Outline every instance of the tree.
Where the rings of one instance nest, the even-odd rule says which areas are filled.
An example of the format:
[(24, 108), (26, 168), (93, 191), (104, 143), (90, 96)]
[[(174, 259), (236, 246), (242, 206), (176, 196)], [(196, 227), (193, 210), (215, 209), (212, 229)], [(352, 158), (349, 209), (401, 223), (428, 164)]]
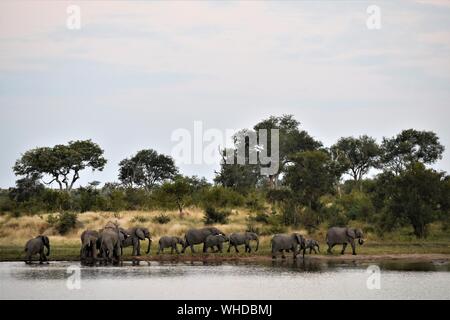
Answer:
[(408, 221), (412, 226), (416, 237), (421, 238), (427, 236), (427, 226), (438, 218), (446, 200), (442, 195), (448, 191), (447, 178), (444, 173), (425, 168), (424, 163), (416, 162), (410, 165), (397, 176), (391, 176), (391, 182), (390, 194), (386, 199), (386, 206), (390, 214), (396, 219)]
[(93, 171), (97, 170), (102, 171), (107, 161), (103, 156), (103, 150), (95, 143), (90, 140), (81, 141), (71, 141), (66, 145), (56, 145), (53, 147), (42, 147), (33, 149), (25, 152), (19, 160), (17, 160), (13, 168), (16, 175), (29, 177), (33, 175), (38, 175), (43, 178), (50, 175), (51, 179), (48, 183), (41, 179), (45, 184), (49, 185), (56, 182), (61, 190), (64, 189), (68, 191), (72, 190), (75, 183), (80, 177), (80, 172), (86, 168), (91, 168)]
[[(221, 164), (221, 168), (219, 172), (215, 172), (217, 176), (213, 179), (215, 183), (232, 189), (239, 192), (246, 193), (255, 188), (257, 184), (260, 177), (258, 164), (248, 164), (248, 156), (246, 156), (245, 164), (244, 165), (236, 163), (237, 153), (237, 148), (227, 151), (226, 153), (225, 149), (222, 154), (223, 160)], [(234, 164), (226, 163), (225, 158), (225, 153), (233, 154), (234, 158)]]
[(127, 158), (123, 160), (119, 163), (119, 179), (126, 187), (132, 187), (134, 184), (140, 187), (144, 187), (149, 192), (154, 186), (172, 178), (177, 174), (178, 170), (172, 158), (163, 154), (159, 154), (154, 150), (148, 149), (146, 150), (142, 150), (129, 159)]
[(320, 207), (319, 198), (323, 195), (333, 192), (333, 188), (339, 178), (340, 174), (331, 158), (329, 154), (321, 150), (301, 152), (291, 156), (293, 164), (287, 167), (287, 171), (284, 180), (285, 184), (290, 187), (294, 195), (298, 200), (302, 204), (309, 207), (311, 209), (316, 210)]
[(442, 158), (445, 147), (439, 143), (439, 139), (435, 133), (431, 131), (419, 131), (412, 129), (404, 130), (396, 136), (391, 138), (383, 138), (382, 147), (382, 154), (381, 163), (384, 169), (393, 171), (397, 175), (409, 165), (416, 162), (421, 162), (425, 164), (430, 164)]
[(333, 157), (342, 168), (342, 170), (352, 176), (353, 180), (359, 182), (368, 172), (372, 167), (376, 167), (380, 154), (380, 149), (374, 138), (363, 135), (358, 138), (350, 137), (345, 137), (338, 140), (338, 142), (331, 147), (331, 152)]
[(9, 188), (9, 197), (14, 200), (18, 202), (22, 202), (30, 200), (34, 196), (38, 195), (45, 189), (43, 184), (40, 182), (41, 176), (35, 173), (27, 176), (16, 181), (16, 188)]
[(316, 150), (322, 146), (321, 142), (317, 141), (313, 138), (305, 131), (299, 129), (300, 124), (301, 123), (294, 119), (293, 115), (283, 115), (279, 117), (272, 116), (256, 124), (253, 129), (257, 132), (261, 129), (267, 129), (267, 144), (263, 141), (259, 141), (259, 145), (268, 151), (268, 154), (271, 154), (271, 129), (279, 129), (279, 169), (278, 173), (272, 176), (269, 176), (270, 185), (273, 187), (277, 185), (280, 174), (285, 173), (287, 165), (292, 162), (291, 156), (295, 155), (297, 152)]
[(190, 184), (190, 179), (186, 177), (180, 176), (176, 176), (173, 182), (165, 182), (161, 187), (161, 192), (169, 198), (167, 200), (175, 203), (179, 211), (180, 216), (184, 215), (183, 214), (183, 210), (188, 200), (189, 196), (192, 192), (192, 187)]

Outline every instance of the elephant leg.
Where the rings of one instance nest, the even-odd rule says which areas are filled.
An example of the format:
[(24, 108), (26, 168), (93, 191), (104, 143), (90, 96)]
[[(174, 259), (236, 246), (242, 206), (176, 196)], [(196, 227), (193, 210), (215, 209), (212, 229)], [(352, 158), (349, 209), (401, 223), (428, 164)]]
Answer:
[(231, 242), (230, 242), (228, 247), (227, 252), (230, 253), (231, 247)]
[[(202, 249), (203, 253), (206, 253), (208, 248), (205, 243), (204, 245), (203, 243), (203, 251)], [(192, 251), (192, 247), (191, 245), (191, 249)]]
[(180, 254), (180, 250), (179, 252), (177, 245), (175, 243), (175, 248), (174, 246), (176, 254)]
[(332, 245), (328, 244), (327, 254), (328, 252), (328, 254), (332, 254), (332, 250), (335, 245), (336, 244), (330, 244)]
[(284, 250), (280, 250), (280, 251), (282, 255), (282, 259), (286, 259), (286, 257), (284, 253)]
[(223, 246), (221, 242), (217, 247), (218, 247), (218, 250), (221, 254), (222, 252)]
[(355, 255), (356, 255), (355, 246), (355, 244), (354, 239), (352, 242), (351, 240), (351, 244), (350, 242), (352, 249), (352, 254)]
[(139, 239), (135, 240), (137, 241), (137, 246), (136, 250), (137, 252), (137, 256), (140, 256), (141, 255), (140, 250), (140, 240)]
[[(317, 252), (315, 248), (313, 248), (314, 254), (317, 254)], [(311, 252), (310, 251), (310, 253), (311, 253)]]
[(238, 251), (237, 245), (234, 245), (235, 251), (237, 253), (239, 253), (239, 249)]
[(341, 254), (343, 255), (345, 252), (345, 248), (346, 250), (347, 243), (344, 243), (342, 249)]
[(195, 253), (194, 245), (192, 244), (190, 245), (191, 253)]
[(115, 253), (114, 251), (115, 258), (117, 263), (120, 263), (122, 259), (121, 258), (121, 248), (120, 246), (116, 246), (115, 249)]
[[(311, 254), (313, 249), (311, 246), (309, 249), (309, 254)], [(315, 251), (315, 250), (314, 249), (314, 251)]]

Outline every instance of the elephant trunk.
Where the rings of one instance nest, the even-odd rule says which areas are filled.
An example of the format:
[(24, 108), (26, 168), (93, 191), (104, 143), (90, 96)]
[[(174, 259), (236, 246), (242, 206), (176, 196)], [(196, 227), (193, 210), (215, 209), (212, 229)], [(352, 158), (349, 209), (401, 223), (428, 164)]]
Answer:
[(317, 247), (319, 254), (320, 252), (320, 247), (317, 243)]
[(46, 244), (48, 245), (45, 245), (47, 249), (46, 257), (47, 256), (51, 255), (50, 254), (50, 244)]
[(147, 249), (146, 254), (149, 254), (152, 241), (150, 237), (146, 237), (148, 238), (148, 245)]

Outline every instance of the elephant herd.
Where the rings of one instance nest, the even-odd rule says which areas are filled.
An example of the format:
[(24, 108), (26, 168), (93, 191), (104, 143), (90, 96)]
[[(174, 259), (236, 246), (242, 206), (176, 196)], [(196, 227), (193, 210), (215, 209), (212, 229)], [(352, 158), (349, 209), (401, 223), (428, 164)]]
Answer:
[[(124, 229), (114, 222), (108, 222), (102, 230), (85, 230), (81, 235), (80, 261), (84, 264), (93, 265), (97, 262), (101, 264), (118, 264), (121, 260), (124, 247), (132, 247), (132, 256), (141, 256), (140, 241), (148, 239), (146, 254), (149, 254), (152, 241), (148, 228), (140, 227), (135, 227)], [(253, 250), (250, 245), (251, 240), (256, 242), (255, 252), (259, 246), (259, 236), (253, 232), (244, 232), (232, 233), (227, 236), (216, 227), (205, 227), (203, 228), (193, 228), (188, 230), (183, 238), (174, 236), (163, 236), (159, 239), (157, 254), (163, 253), (165, 249), (170, 248), (171, 252), (182, 253), (189, 247), (192, 253), (196, 253), (194, 245), (203, 244), (203, 253), (211, 252), (223, 252), (224, 243), (228, 242), (228, 253), (233, 247), (235, 252), (239, 252), (238, 247), (244, 245), (244, 251), (249, 253)], [(312, 239), (306, 239), (300, 233), (276, 234), (271, 239), (271, 256), (275, 260), (278, 254), (285, 258), (284, 252), (293, 252), (293, 258), (296, 259), (297, 255), (303, 251), (303, 258), (308, 248), (310, 254), (320, 252), (319, 242)], [(360, 229), (336, 227), (332, 227), (327, 231), (326, 240), (329, 255), (334, 246), (339, 244), (343, 246), (340, 254), (344, 254), (347, 244), (351, 244), (353, 256), (355, 253), (355, 240), (362, 246), (363, 242), (363, 233)], [(30, 264), (33, 256), (39, 254), (39, 263), (47, 262), (50, 251), (50, 242), (48, 236), (41, 235), (28, 241), (25, 246), (25, 262)], [(177, 249), (181, 245), (181, 252)], [(48, 249), (46, 254), (44, 248)]]

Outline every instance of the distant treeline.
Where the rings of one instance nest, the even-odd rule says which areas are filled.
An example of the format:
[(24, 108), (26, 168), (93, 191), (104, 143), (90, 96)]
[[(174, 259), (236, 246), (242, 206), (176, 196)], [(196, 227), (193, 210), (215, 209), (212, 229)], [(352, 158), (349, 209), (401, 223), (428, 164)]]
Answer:
[[(142, 150), (119, 163), (118, 182), (106, 183), (101, 187), (98, 181), (91, 182), (88, 186), (73, 188), (85, 168), (102, 171), (107, 161), (103, 156), (103, 150), (93, 141), (72, 141), (65, 145), (37, 148), (27, 151), (16, 162), (13, 169), (18, 178), (15, 187), (0, 192), (0, 212), (16, 215), (44, 212), (145, 210), (156, 209), (177, 209), (183, 215), (184, 208), (191, 205), (205, 208), (207, 223), (225, 223), (230, 208), (247, 207), (254, 213), (249, 217), (248, 228), (252, 229), (252, 222), (264, 223), (271, 227), (273, 232), (282, 231), (285, 226), (293, 225), (313, 229), (323, 222), (333, 225), (346, 225), (351, 220), (363, 221), (372, 226), (374, 232), (381, 234), (409, 224), (417, 237), (426, 237), (429, 223), (441, 220), (443, 228), (449, 227), (450, 178), (445, 172), (437, 172), (427, 166), (442, 158), (444, 148), (436, 134), (430, 131), (404, 130), (394, 137), (386, 137), (379, 143), (370, 136), (348, 137), (340, 138), (333, 146), (327, 147), (300, 128), (300, 123), (289, 114), (278, 117), (270, 117), (243, 132), (262, 129), (279, 129), (279, 173), (268, 177), (260, 174), (261, 164), (249, 164), (247, 151), (246, 165), (234, 164), (222, 164), (211, 185), (203, 178), (182, 176), (172, 158), (151, 149)], [(238, 139), (243, 135), (236, 135), (232, 150), (223, 150), (223, 156), (237, 153), (243, 143), (248, 150), (249, 139)], [(371, 178), (366, 177), (373, 168), (379, 173)], [(59, 189), (50, 189), (45, 186), (56, 185)], [(271, 152), (269, 141), (266, 147)], [(343, 182), (344, 177), (351, 178)]]

